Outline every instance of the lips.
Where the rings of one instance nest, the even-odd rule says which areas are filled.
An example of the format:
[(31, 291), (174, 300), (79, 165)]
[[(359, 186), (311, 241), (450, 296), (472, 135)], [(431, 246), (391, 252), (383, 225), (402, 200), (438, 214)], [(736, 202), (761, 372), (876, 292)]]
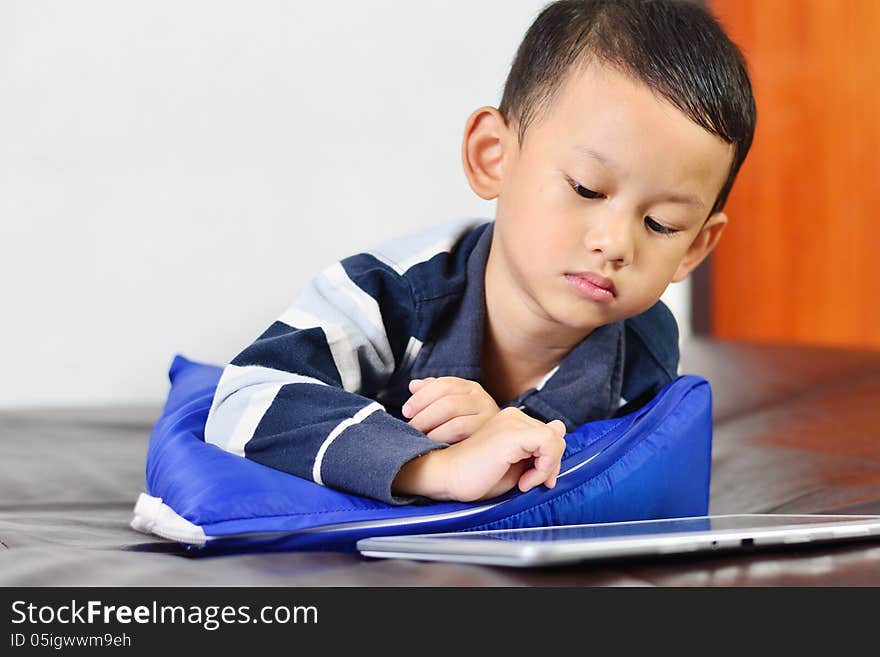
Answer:
[(586, 271), (575, 274), (571, 274), (571, 276), (576, 276), (579, 278), (584, 278), (597, 287), (600, 287), (604, 290), (608, 290), (611, 294), (615, 294), (614, 285), (610, 278), (606, 278), (590, 271)]
[(574, 287), (580, 294), (595, 301), (611, 301), (617, 294), (612, 280), (601, 275), (590, 271), (585, 271), (574, 274), (566, 274), (565, 277)]

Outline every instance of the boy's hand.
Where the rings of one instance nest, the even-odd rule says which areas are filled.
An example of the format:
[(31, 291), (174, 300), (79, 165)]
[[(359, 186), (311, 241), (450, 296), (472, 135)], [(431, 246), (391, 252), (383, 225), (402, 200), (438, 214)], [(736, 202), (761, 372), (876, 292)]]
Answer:
[(516, 485), (524, 492), (543, 483), (549, 488), (555, 487), (565, 446), (565, 425), (559, 420), (543, 423), (514, 408), (504, 408), (468, 439), (441, 450), (431, 451), (405, 464), (395, 479), (392, 489), (397, 494), (416, 494), (440, 500), (474, 501), (492, 498), (505, 493)]
[(435, 441), (453, 444), (469, 437), (499, 413), (499, 408), (492, 397), (477, 382), (456, 377), (424, 378), (410, 381), (409, 388), (412, 395), (404, 405), (402, 411), (404, 417), (411, 418), (409, 424)]

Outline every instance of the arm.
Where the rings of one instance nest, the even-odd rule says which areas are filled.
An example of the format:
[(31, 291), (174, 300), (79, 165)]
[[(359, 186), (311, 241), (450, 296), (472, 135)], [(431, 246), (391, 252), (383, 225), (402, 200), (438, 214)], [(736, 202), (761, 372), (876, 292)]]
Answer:
[(368, 254), (358, 254), (327, 269), (313, 279), (296, 303), (224, 369), (206, 424), (206, 441), (251, 460), (331, 487), (393, 503), (411, 502), (391, 494), (391, 483), (403, 464), (429, 451), (445, 447), (385, 412), (383, 407), (371, 399), (391, 375), (403, 355), (408, 339), (406, 318), (415, 315), (409, 283), (390, 268)]
[(543, 423), (513, 408), (506, 408), (497, 414), (467, 439), (457, 443), (442, 451), (430, 452), (404, 465), (393, 485), (393, 490), (402, 494), (416, 494), (436, 499), (470, 501), (489, 499), (505, 493), (516, 485), (524, 492), (543, 483), (549, 488), (554, 487), (560, 470), (561, 458), (565, 448), (565, 425), (559, 420)]
[(500, 411), (494, 400), (478, 382), (454, 377), (431, 378), (410, 381), (410, 391), (414, 393), (403, 407), (403, 416), (412, 418), (409, 423), (432, 439), (454, 444), (447, 449), (428, 453), (405, 464), (392, 486), (392, 490), (439, 499), (469, 501), (487, 499), (503, 494), (516, 485), (524, 492), (542, 483), (549, 488), (554, 488), (565, 446), (565, 424), (559, 420), (543, 423), (513, 408)]

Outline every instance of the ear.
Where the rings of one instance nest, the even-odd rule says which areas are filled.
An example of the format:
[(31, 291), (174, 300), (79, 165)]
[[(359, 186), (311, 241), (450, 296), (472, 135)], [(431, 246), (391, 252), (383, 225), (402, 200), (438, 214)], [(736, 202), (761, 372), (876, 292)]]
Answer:
[(510, 131), (504, 117), (496, 108), (486, 106), (475, 110), (469, 117), (466, 123), (462, 143), (462, 161), (464, 172), (473, 191), (484, 200), (495, 199), (501, 191), (502, 166), (506, 149), (509, 143)]
[(684, 255), (673, 277), (671, 282), (679, 282), (686, 278), (709, 254), (716, 246), (727, 223), (728, 219), (724, 213), (719, 212), (710, 216)]

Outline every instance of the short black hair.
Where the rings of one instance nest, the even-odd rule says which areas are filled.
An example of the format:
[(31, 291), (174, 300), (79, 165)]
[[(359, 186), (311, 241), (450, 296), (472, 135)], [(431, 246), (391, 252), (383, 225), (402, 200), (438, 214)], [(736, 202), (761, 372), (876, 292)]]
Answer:
[(752, 143), (756, 120), (756, 108), (744, 57), (703, 3), (697, 0), (560, 0), (545, 7), (531, 25), (518, 49), (505, 85), (499, 110), (508, 122), (515, 120), (518, 124), (518, 136), (521, 143), (530, 124), (540, 112), (547, 109), (573, 65), (592, 59), (611, 66), (641, 81), (655, 93), (669, 101), (700, 126), (734, 146), (734, 157), (728, 177), (717, 198), (710, 214), (722, 209), (738, 172)]

